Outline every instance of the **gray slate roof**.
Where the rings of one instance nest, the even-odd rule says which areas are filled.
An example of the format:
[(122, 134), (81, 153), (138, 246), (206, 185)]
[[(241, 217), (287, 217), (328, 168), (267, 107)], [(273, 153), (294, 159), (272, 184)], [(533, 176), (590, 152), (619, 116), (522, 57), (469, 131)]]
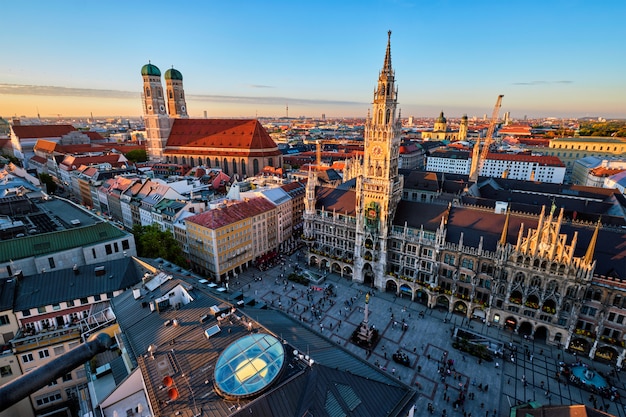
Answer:
[[(47, 272), (21, 278), (18, 284), (18, 288), (15, 300), (15, 311), (19, 311), (68, 301), (129, 288), (140, 280), (132, 258), (123, 258), (123, 259), (93, 264), (80, 267), (78, 276), (71, 268)], [(105, 275), (96, 276), (95, 267), (104, 266)]]

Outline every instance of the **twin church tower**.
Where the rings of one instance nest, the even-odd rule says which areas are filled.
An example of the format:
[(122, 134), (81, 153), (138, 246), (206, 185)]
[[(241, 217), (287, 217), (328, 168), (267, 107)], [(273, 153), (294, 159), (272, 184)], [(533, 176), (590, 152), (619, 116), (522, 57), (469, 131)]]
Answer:
[(184, 91), (182, 74), (174, 68), (168, 69), (164, 74), (166, 89), (165, 94), (161, 81), (161, 71), (155, 65), (148, 63), (142, 67), (141, 72), (143, 80), (143, 90), (142, 94), (143, 104), (143, 112), (147, 138), (147, 152), (151, 161), (159, 161), (163, 160), (163, 153), (172, 125), (172, 119), (188, 117)]

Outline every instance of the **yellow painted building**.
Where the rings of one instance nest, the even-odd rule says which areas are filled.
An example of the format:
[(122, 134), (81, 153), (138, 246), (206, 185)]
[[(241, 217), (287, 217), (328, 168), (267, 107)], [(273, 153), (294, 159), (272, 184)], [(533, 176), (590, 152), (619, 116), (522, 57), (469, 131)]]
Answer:
[(621, 156), (626, 154), (626, 139), (615, 137), (568, 137), (566, 138), (556, 138), (551, 140), (548, 147), (543, 147), (533, 148), (533, 152), (541, 153), (543, 155), (558, 157), (566, 166), (566, 171), (565, 178), (566, 182), (570, 180), (573, 170), (574, 162), (585, 157), (592, 156), (603, 158), (614, 156)]
[(254, 259), (276, 249), (277, 245), (276, 206), (262, 197), (239, 201), (228, 201), (216, 208), (186, 219), (187, 238), (190, 258), (193, 269), (208, 276), (218, 282), (228, 282), (249, 267)]

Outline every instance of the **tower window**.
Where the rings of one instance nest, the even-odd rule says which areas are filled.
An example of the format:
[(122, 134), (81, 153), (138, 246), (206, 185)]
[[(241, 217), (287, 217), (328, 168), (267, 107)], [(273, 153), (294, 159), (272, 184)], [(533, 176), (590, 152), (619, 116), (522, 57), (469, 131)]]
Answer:
[(146, 97), (150, 97), (151, 96), (151, 92), (149, 87), (146, 87)]

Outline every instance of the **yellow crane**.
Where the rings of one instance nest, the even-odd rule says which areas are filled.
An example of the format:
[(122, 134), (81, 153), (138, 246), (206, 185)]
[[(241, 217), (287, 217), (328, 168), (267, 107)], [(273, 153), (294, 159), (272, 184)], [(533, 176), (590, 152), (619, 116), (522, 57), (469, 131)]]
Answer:
[(470, 169), (469, 182), (475, 184), (478, 180), (478, 176), (486, 158), (493, 139), (493, 135), (497, 122), (503, 96), (504, 95), (499, 95), (495, 104), (490, 122), (486, 136), (482, 145), (482, 152), (480, 149), (480, 138), (478, 138), (474, 146), (472, 154), (472, 160)]

